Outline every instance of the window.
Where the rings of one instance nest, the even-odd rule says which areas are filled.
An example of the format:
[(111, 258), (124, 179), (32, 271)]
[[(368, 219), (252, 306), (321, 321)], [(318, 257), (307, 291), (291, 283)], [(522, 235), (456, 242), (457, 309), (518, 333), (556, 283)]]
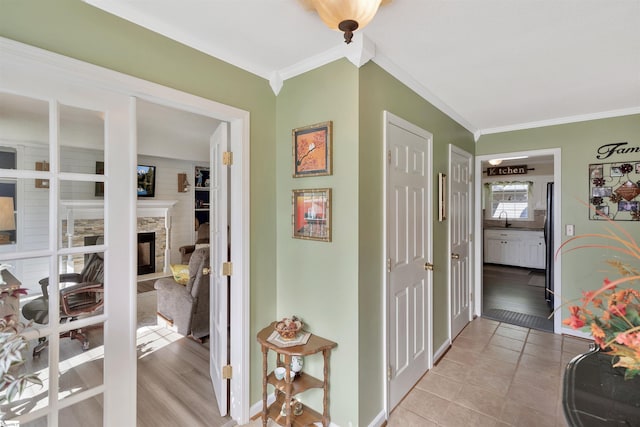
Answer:
[(532, 182), (498, 182), (488, 184), (489, 190), (489, 203), (487, 216), (493, 219), (526, 220), (530, 219), (530, 194), (532, 187)]
[[(0, 211), (0, 245), (5, 244), (15, 244), (17, 239), (16, 232), (16, 220), (15, 216), (16, 198), (16, 191), (17, 181), (14, 179), (2, 179), (0, 182), (0, 207), (3, 207)], [(0, 168), (5, 169), (16, 169), (16, 150), (9, 147), (0, 147)]]

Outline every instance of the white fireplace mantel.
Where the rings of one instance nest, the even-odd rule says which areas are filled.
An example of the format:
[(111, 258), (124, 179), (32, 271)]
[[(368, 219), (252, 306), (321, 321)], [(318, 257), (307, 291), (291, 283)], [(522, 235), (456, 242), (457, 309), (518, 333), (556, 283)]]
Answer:
[[(104, 218), (104, 200), (60, 200), (61, 212), (61, 218), (66, 219), (71, 223), (74, 219), (100, 219)], [(137, 217), (168, 217), (169, 211), (177, 202), (177, 200), (137, 200)]]
[[(70, 247), (75, 231), (74, 223), (78, 220), (93, 220), (104, 219), (104, 200), (63, 200), (59, 202), (61, 207), (60, 216), (60, 220), (67, 220), (66, 237)], [(164, 218), (164, 226), (166, 233), (166, 241), (164, 257), (164, 272), (168, 271), (170, 255), (171, 215), (170, 209), (177, 203), (177, 200), (137, 200), (137, 218), (161, 217)]]

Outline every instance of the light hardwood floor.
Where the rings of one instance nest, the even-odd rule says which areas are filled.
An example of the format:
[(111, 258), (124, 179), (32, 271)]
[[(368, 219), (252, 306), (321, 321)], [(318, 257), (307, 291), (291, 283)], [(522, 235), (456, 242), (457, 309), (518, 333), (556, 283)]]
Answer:
[[(229, 417), (220, 417), (209, 376), (209, 349), (207, 344), (200, 344), (157, 325), (138, 328), (137, 344), (137, 423), (138, 427), (209, 426), (222, 426), (230, 421)], [(66, 339), (61, 340), (60, 360), (61, 372), (59, 389), (61, 394), (72, 395), (102, 383), (103, 369), (102, 329), (96, 329), (89, 332), (91, 348), (83, 353), (79, 342)], [(40, 372), (40, 378), (44, 380), (44, 387), (33, 386), (17, 401), (9, 405), (3, 405), (2, 410), (13, 416), (30, 412), (47, 404), (49, 384), (46, 377), (48, 362), (48, 349), (45, 349), (39, 358), (33, 359), (30, 354), (25, 368), (32, 372)], [(103, 408), (101, 395), (62, 410), (59, 415), (59, 425), (67, 427), (102, 427)], [(20, 424), (25, 427), (43, 427), (47, 426), (45, 418)]]

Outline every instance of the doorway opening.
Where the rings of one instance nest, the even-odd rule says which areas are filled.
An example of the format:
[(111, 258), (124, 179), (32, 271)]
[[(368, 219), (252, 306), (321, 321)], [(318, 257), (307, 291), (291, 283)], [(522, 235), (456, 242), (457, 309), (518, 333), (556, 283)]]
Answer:
[(478, 196), (477, 201), (478, 234), (477, 252), (478, 256), (476, 298), (479, 314), (483, 317), (524, 327), (551, 332), (557, 331), (556, 320), (551, 316), (556, 305), (551, 292), (554, 287), (556, 273), (554, 256), (557, 228), (553, 225), (558, 222), (559, 214), (557, 191), (559, 153), (549, 149), (524, 153), (510, 153), (482, 156), (477, 159)]

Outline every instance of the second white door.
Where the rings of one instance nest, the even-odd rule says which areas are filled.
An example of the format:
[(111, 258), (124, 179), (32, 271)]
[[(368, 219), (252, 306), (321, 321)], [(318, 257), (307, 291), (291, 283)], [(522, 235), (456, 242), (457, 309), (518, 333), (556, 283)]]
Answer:
[(449, 238), (451, 259), (450, 263), (449, 286), (451, 339), (455, 338), (470, 320), (470, 303), (471, 299), (470, 274), (470, 234), (471, 226), (470, 222), (471, 204), (471, 169), (472, 155), (450, 144), (449, 161), (449, 175), (450, 179), (449, 202), (450, 211), (449, 216)]
[(385, 112), (385, 146), (387, 150), (386, 212), (387, 216), (387, 266), (388, 348), (389, 412), (394, 408), (431, 366), (432, 312), (431, 308), (432, 288), (432, 250), (431, 246), (432, 210), (432, 135), (404, 120)]

